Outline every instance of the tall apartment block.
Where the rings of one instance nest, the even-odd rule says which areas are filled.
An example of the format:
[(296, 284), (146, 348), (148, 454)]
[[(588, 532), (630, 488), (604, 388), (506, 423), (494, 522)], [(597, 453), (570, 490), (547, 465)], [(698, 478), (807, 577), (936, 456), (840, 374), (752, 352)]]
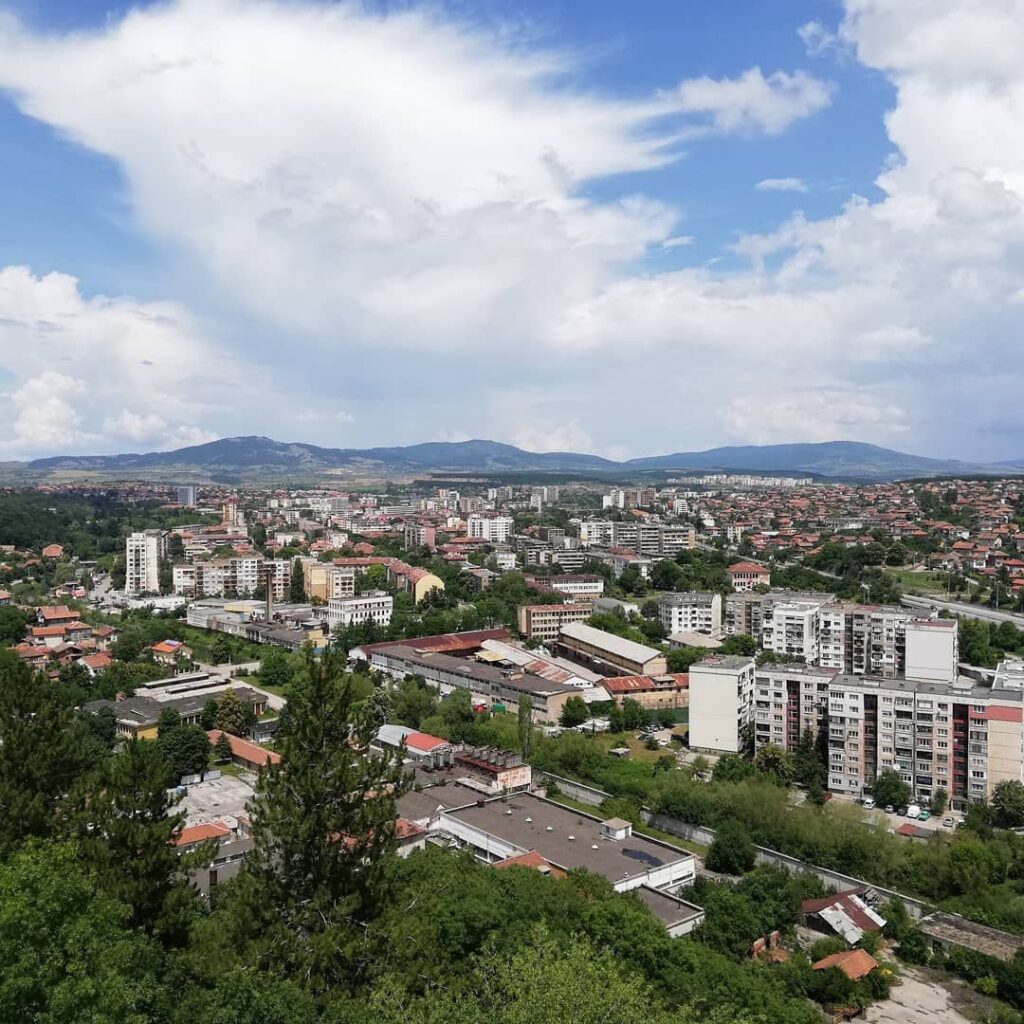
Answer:
[(956, 631), (947, 620), (925, 620), (909, 609), (838, 602), (828, 595), (773, 592), (762, 595), (746, 593), (726, 596), (722, 626), (725, 634), (748, 633), (759, 639), (763, 649), (801, 658), (808, 664), (832, 668), (850, 674), (897, 678), (904, 676), (925, 679), (948, 680), (954, 678), (958, 657)]
[(668, 635), (686, 631), (702, 633), (717, 637), (722, 633), (722, 595), (716, 592), (669, 592), (661, 594), (658, 598), (658, 607), (660, 624)]
[[(762, 666), (756, 670), (753, 691), (754, 747), (770, 743), (794, 751), (805, 728), (817, 736), (822, 728), (828, 731), (828, 789), (859, 797), (883, 771), (895, 771), (910, 785), (917, 801), (928, 802), (939, 787), (947, 791), (955, 808), (990, 798), (996, 783), (1008, 779), (1024, 781), (1024, 673), (1001, 668), (990, 687), (949, 672), (948, 659), (957, 625), (949, 620), (922, 620), (908, 625), (909, 670), (920, 678), (855, 675), (832, 668), (797, 665)], [(694, 721), (691, 667), (691, 731)]]
[(753, 739), (755, 662), (751, 657), (713, 655), (691, 666), (689, 673), (689, 741), (691, 748), (715, 752), (743, 753), (751, 749)]
[(489, 516), (478, 514), (471, 514), (466, 520), (467, 536), (473, 539), (483, 540), (490, 543), (507, 543), (511, 537), (514, 523), (512, 517), (500, 515)]
[(167, 533), (156, 529), (130, 533), (126, 539), (125, 567), (126, 571), (125, 594), (136, 595), (159, 592), (159, 562), (167, 556)]

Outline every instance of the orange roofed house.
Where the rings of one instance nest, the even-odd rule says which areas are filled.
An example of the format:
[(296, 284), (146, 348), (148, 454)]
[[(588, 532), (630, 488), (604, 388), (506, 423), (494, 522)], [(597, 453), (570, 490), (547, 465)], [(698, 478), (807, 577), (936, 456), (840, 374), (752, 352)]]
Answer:
[(770, 585), (771, 576), (769, 568), (757, 563), (749, 562), (740, 562), (729, 566), (727, 570), (734, 592), (748, 592), (758, 585)]

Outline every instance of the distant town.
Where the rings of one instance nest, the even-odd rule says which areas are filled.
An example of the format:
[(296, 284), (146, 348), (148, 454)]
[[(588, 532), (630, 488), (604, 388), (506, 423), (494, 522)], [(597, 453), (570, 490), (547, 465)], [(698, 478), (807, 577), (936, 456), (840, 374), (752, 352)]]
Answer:
[[(987, 911), (985, 877), (961, 882), (954, 866), (968, 834), (977, 850), (1024, 822), (1024, 486), (1020, 479), (915, 481), (856, 486), (744, 474), (708, 474), (658, 486), (420, 484), (374, 493), (144, 483), (48, 485), (0, 493), (0, 630), (10, 658), (52, 684), (105, 747), (142, 741), (161, 751), (177, 794), (167, 807), (188, 886), (207, 902), (256, 855), (260, 778), (283, 767), (291, 696), (318, 664), (343, 667), (348, 685), (375, 717), (364, 756), (398, 759), (390, 840), (400, 858), (434, 847), (462, 850), (491, 868), (518, 865), (558, 879), (581, 869), (603, 876), (616, 892), (634, 892), (669, 937), (707, 938), (723, 928), (743, 956), (779, 961), (814, 948), (813, 969), (837, 970), (852, 1006), (885, 997), (883, 935), (937, 963), (956, 952), (1013, 964), (1024, 939), (1017, 910)], [(720, 917), (715, 878), (769, 870), (817, 879), (789, 911), (757, 934), (733, 933)], [(811, 837), (822, 814), (832, 817), (830, 839)], [(923, 851), (950, 867), (923, 873)]]

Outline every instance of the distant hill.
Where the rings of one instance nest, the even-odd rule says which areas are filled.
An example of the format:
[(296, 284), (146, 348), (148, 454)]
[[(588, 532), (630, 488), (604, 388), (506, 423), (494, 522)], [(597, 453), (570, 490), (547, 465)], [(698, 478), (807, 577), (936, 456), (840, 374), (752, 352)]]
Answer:
[(703, 471), (786, 473), (855, 480), (891, 480), (919, 476), (1011, 472), (1021, 464), (986, 465), (916, 456), (860, 442), (845, 441), (761, 446), (734, 446), (639, 458), (617, 462), (593, 455), (564, 452), (535, 453), (494, 441), (432, 442), (406, 446), (353, 449), (326, 448), (302, 443), (284, 443), (256, 435), (222, 439), (173, 451), (107, 456), (60, 456), (32, 461), (26, 468), (37, 473), (81, 471), (124, 474), (197, 470), (212, 473), (228, 473), (244, 478), (272, 475), (310, 475), (334, 470), (411, 472), (444, 471), (589, 473), (621, 476), (635, 473)]
[(992, 468), (953, 460), (944, 460), (912, 455), (861, 442), (836, 441), (811, 444), (798, 443), (761, 446), (734, 446), (634, 459), (628, 464), (638, 468), (657, 469), (745, 470), (820, 474), (824, 476), (870, 479), (894, 479), (918, 476), (934, 476), (985, 471)]

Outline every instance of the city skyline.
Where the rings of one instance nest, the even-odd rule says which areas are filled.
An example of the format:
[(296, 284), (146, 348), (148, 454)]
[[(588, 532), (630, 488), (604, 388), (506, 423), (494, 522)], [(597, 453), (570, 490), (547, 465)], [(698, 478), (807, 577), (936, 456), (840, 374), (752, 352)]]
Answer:
[(1024, 456), (1015, 396), (1022, 382), (1015, 357), (1024, 313), (1024, 74), (1019, 61), (1024, 13), (1020, 4), (801, 0), (781, 10), (746, 2), (711, 11), (652, 0), (627, 14), (621, 5), (475, 2), (338, 4), (239, 0), (180, 0), (163, 4), (0, 2), (0, 123), (8, 159), (0, 172), (0, 425), (0, 459), (169, 449), (249, 433), (345, 448), (486, 437), (535, 451), (568, 450), (622, 458), (731, 444), (857, 440), (931, 456), (990, 462)]

